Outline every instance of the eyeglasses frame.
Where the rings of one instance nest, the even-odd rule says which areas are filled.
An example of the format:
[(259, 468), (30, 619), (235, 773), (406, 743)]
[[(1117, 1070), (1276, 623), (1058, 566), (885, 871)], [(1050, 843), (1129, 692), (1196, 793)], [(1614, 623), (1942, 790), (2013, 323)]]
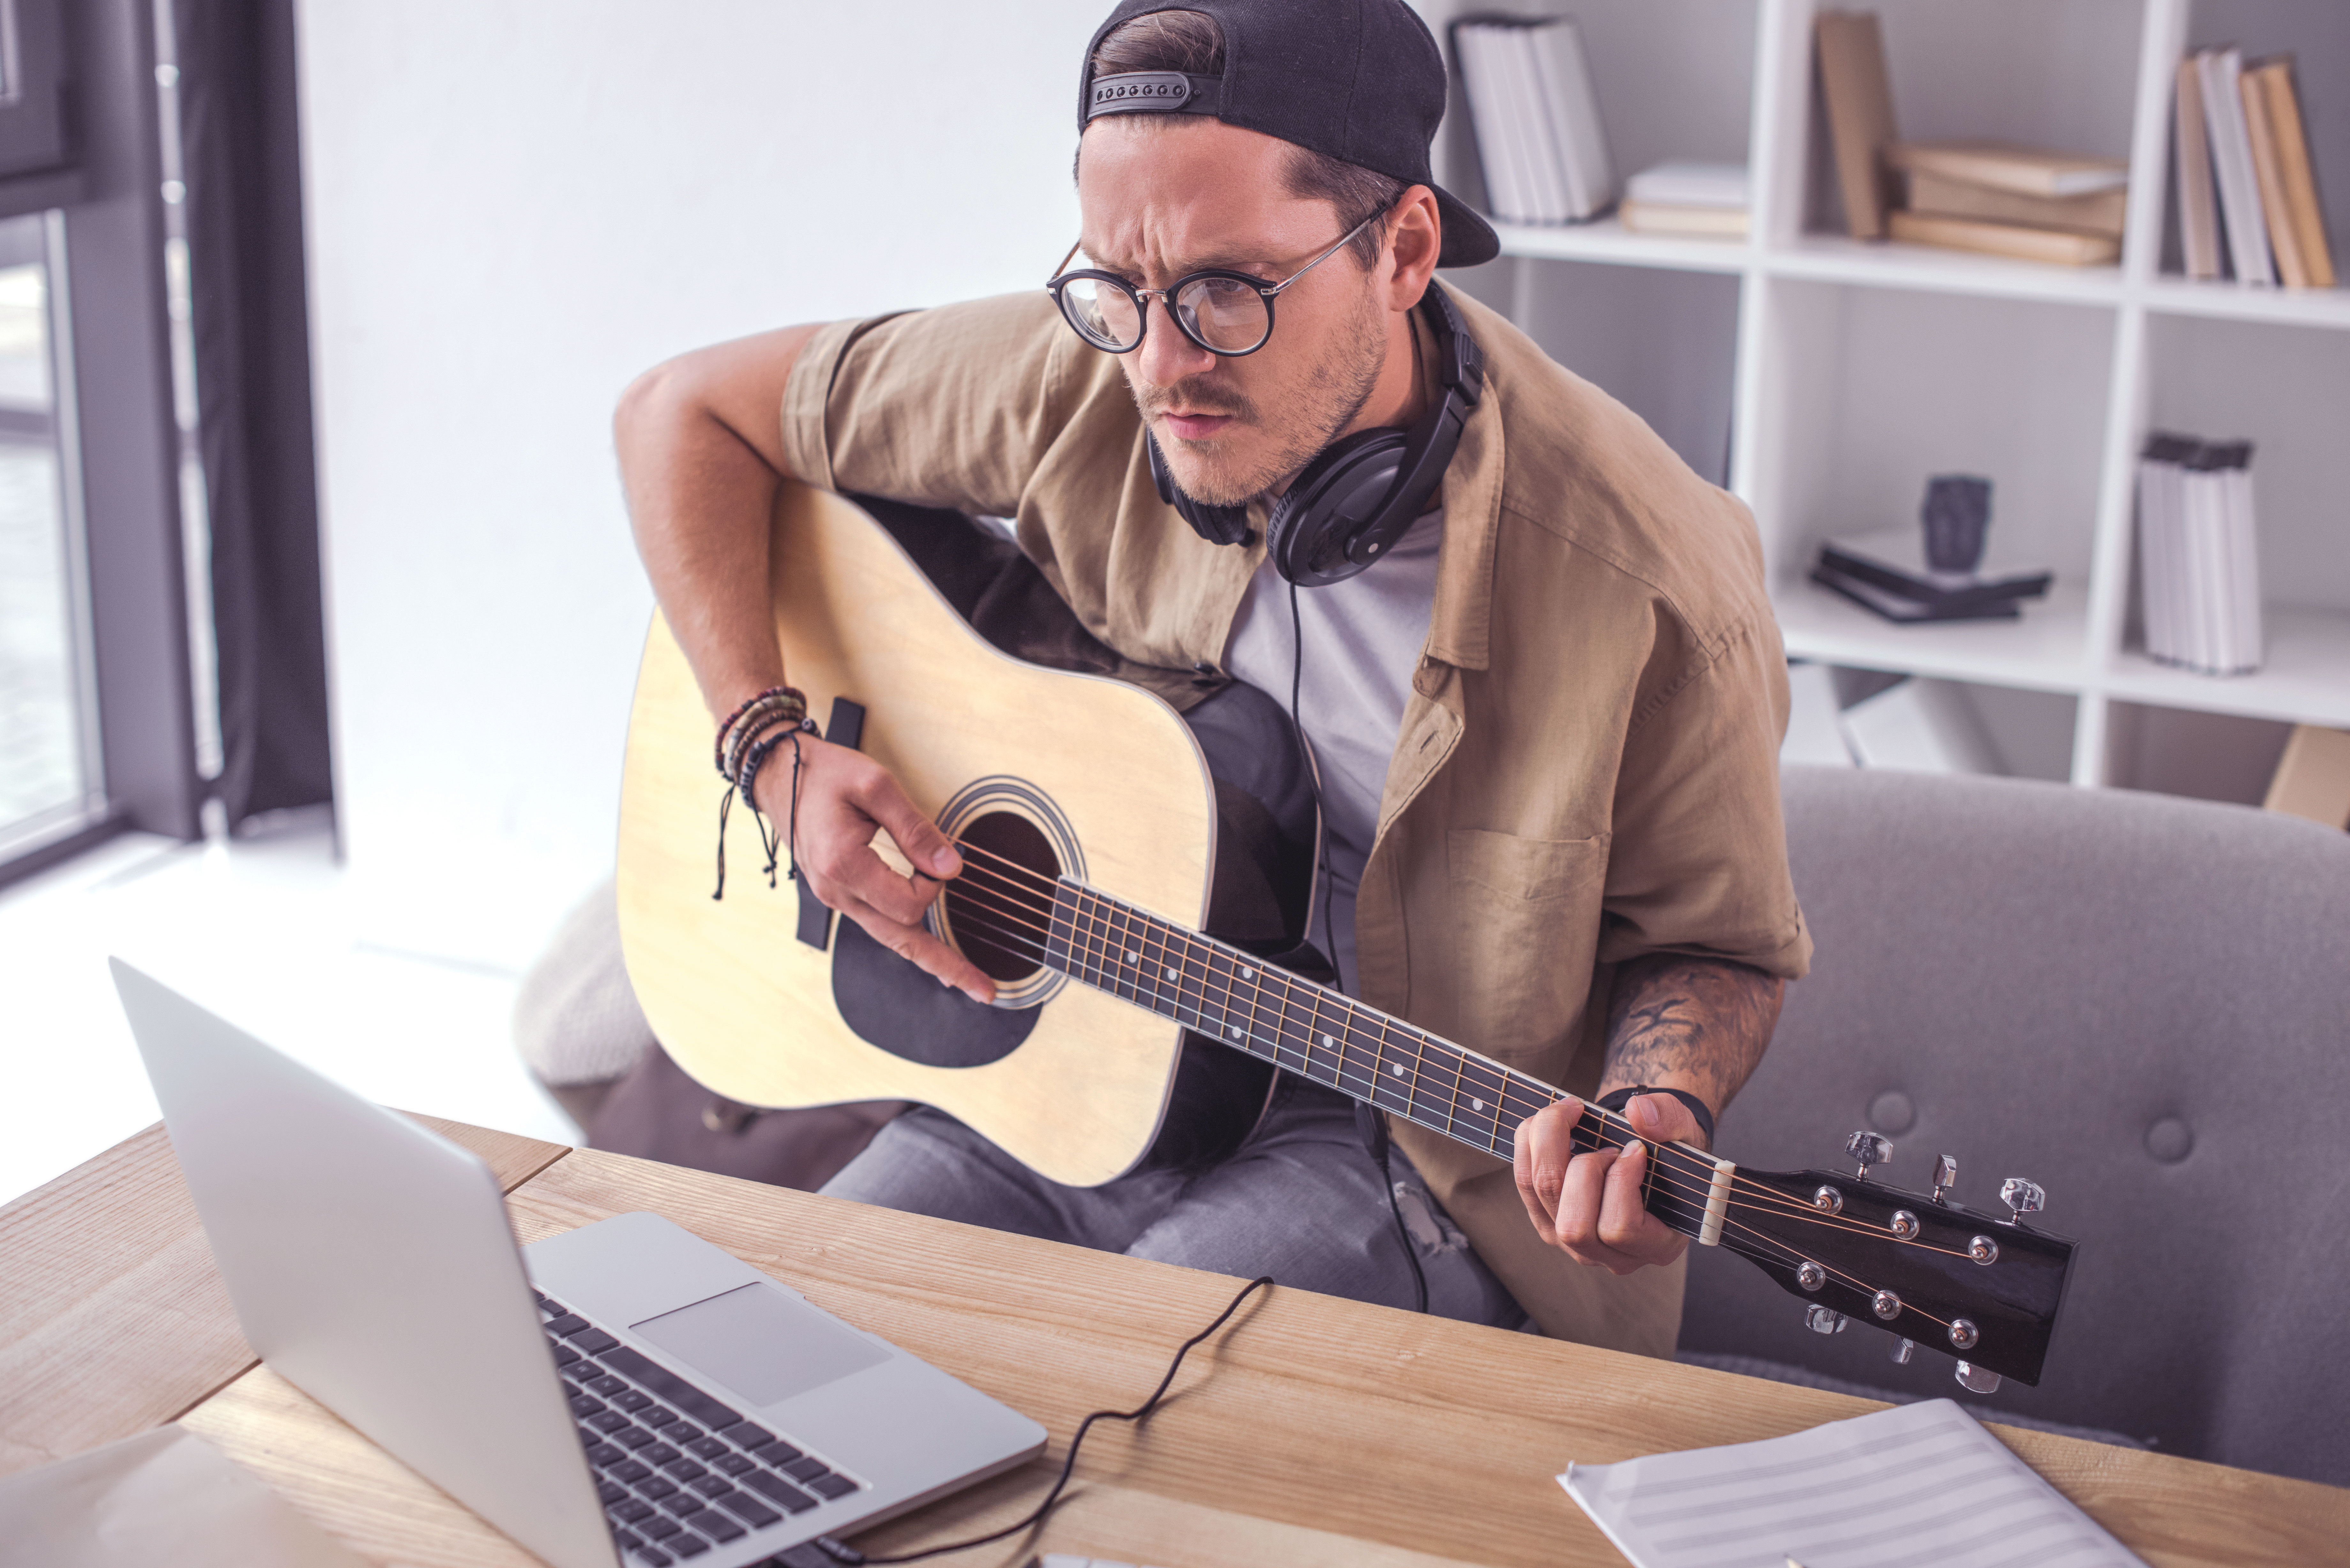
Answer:
[[(1275, 315), (1274, 299), (1363, 233), (1386, 212), (1384, 208), (1375, 212), (1290, 276), (1271, 286), (1244, 273), (1224, 268), (1205, 268), (1185, 275), (1163, 289), (1139, 289), (1113, 273), (1093, 269), (1059, 273), (1082, 247), (1082, 239), (1071, 245), (1045, 286), (1064, 318), (1085, 342), (1101, 351), (1122, 355), (1139, 350), (1148, 336), (1149, 301), (1155, 299), (1185, 338), (1203, 350), (1223, 358), (1241, 358), (1260, 351), (1273, 336)], [(1213, 278), (1229, 278), (1254, 289), (1263, 302), (1266, 315), (1264, 332), (1255, 344), (1245, 349), (1222, 349), (1206, 342), (1181, 320), (1174, 297), (1192, 283)], [(1082, 279), (1096, 279), (1122, 290), (1134, 300), (1140, 328), (1134, 342), (1124, 348), (1111, 348), (1097, 341), (1071, 318), (1061, 293), (1067, 285)]]

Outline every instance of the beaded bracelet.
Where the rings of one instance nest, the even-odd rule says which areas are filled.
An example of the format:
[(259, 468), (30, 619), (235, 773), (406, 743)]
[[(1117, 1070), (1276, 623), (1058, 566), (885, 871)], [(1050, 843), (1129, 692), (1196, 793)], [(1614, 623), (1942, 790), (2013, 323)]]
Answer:
[(795, 690), (779, 687), (761, 695), (739, 716), (733, 720), (721, 738), (719, 765), (722, 775), (731, 780), (739, 776), (742, 761), (751, 741), (776, 723), (796, 724), (806, 718), (806, 706), (804, 696)]
[(740, 759), (741, 731), (755, 711), (778, 717), (795, 724), (806, 717), (807, 707), (805, 694), (787, 685), (777, 685), (760, 691), (739, 705), (719, 725), (713, 743), (713, 763), (720, 774), (733, 783)]

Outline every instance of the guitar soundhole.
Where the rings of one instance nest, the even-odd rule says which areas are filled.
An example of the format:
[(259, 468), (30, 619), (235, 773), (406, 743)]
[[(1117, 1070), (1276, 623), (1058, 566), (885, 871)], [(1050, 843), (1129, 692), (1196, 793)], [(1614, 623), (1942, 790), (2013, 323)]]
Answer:
[(965, 865), (962, 875), (947, 884), (943, 900), (947, 939), (1000, 985), (1015, 985), (1038, 972), (1049, 928), (1055, 887), (1063, 871), (1052, 845), (1037, 825), (1023, 815), (995, 810), (972, 818), (957, 831)]

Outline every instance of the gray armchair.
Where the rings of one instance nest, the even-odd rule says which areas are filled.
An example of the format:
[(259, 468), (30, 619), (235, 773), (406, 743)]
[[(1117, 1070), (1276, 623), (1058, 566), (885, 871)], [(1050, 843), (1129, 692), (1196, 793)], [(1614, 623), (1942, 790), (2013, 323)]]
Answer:
[(2350, 1484), (2350, 836), (2249, 808), (2008, 780), (1789, 768), (1783, 785), (1794, 877), (1818, 946), (1814, 974), (1791, 988), (1774, 1045), (1719, 1128), (1724, 1155), (1758, 1168), (1835, 1168), (1849, 1132), (1872, 1127), (1897, 1146), (1878, 1178), (1923, 1191), (1936, 1154), (1958, 1157), (1958, 1199), (1996, 1211), (2002, 1178), (2026, 1175), (2048, 1189), (2042, 1226), (2082, 1243), (2042, 1385), (1969, 1397), (1939, 1355), (1893, 1365), (1890, 1336), (1858, 1323), (1830, 1337), (1805, 1330), (1802, 1304), (1736, 1257), (1694, 1248), (1681, 1348), (1700, 1358), (1757, 1357), (1911, 1398), (1950, 1395), (1980, 1407), (2150, 1438), (2162, 1450), (2340, 1485)]

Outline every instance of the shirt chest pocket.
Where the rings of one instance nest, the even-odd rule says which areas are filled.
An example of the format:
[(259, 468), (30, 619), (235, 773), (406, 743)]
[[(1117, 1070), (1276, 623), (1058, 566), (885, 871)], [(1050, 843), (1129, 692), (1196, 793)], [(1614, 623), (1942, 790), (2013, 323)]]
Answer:
[(1453, 974), (1468, 1037), (1461, 1044), (1504, 1058), (1544, 1050), (1563, 1041), (1574, 1028), (1588, 994), (1596, 959), (1610, 836), (1570, 840), (1540, 839), (1482, 829), (1452, 829), (1447, 838), (1453, 926)]

